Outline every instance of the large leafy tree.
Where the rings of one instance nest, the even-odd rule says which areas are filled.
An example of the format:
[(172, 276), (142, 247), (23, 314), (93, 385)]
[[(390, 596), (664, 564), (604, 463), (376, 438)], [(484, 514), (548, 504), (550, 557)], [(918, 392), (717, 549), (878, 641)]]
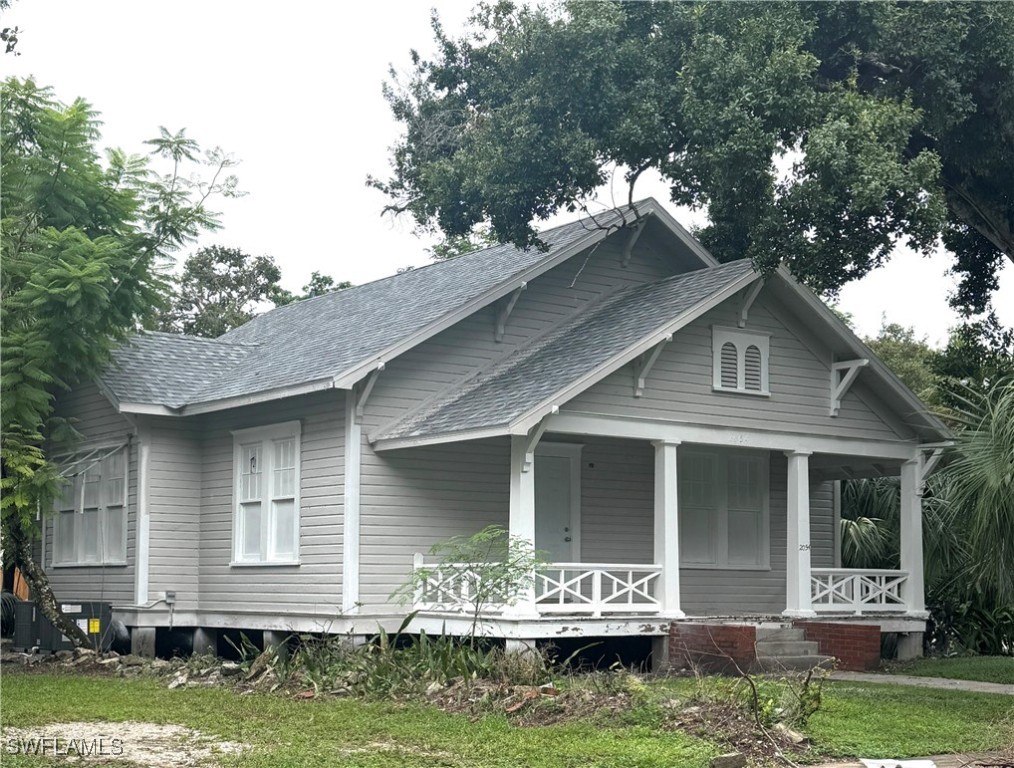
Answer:
[(662, 175), (676, 204), (707, 207), (708, 222), (698, 235), (721, 261), (750, 256), (766, 270), (784, 260), (812, 287), (830, 293), (882, 264), (900, 241), (925, 251), (943, 240), (962, 283), (952, 300), (967, 313), (987, 308), (1003, 258), (1014, 258), (1014, 44), (1014, 5), (1004, 3), (798, 2), (567, 2), (550, 10), (499, 2), (478, 7), (469, 36), (453, 40), (433, 18), (438, 54), (430, 61), (414, 53), (410, 78), (387, 85), (387, 99), (406, 133), (393, 150), (391, 177), (369, 181), (392, 197), (390, 208), (454, 238), (487, 221), (497, 239), (527, 246), (538, 240), (531, 224), (563, 208), (579, 208), (620, 168), (631, 186), (649, 169)]
[[(107, 360), (111, 349), (137, 327), (153, 322), (153, 312), (164, 303), (166, 286), (163, 275), (173, 252), (219, 222), (207, 205), (212, 196), (235, 194), (235, 178), (225, 172), (231, 162), (219, 149), (205, 153), (182, 131), (174, 134), (162, 128), (160, 136), (149, 143), (157, 163), (166, 165), (166, 173), (154, 173), (147, 158), (113, 150), (99, 152), (99, 117), (87, 102), (59, 103), (51, 91), (29, 80), (8, 79), (2, 85), (2, 197), (0, 285), (3, 358), (0, 379), (2, 402), (2, 501), (0, 523), (5, 559), (21, 568), (45, 614), (76, 642), (87, 641), (82, 632), (59, 612), (45, 574), (33, 557), (33, 542), (38, 533), (37, 512), (47, 512), (60, 488), (58, 469), (47, 458), (51, 447), (66, 448), (75, 438), (73, 426), (53, 418), (53, 399), (61, 389), (95, 374)], [(210, 175), (207, 182), (191, 175), (192, 166), (203, 166)]]

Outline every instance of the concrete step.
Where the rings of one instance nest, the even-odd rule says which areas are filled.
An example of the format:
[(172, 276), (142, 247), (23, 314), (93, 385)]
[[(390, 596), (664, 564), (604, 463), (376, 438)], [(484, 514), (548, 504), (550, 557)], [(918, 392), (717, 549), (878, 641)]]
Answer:
[(756, 638), (757, 642), (768, 641), (804, 641), (804, 633), (803, 629), (790, 626), (782, 626), (774, 625), (772, 626), (758, 626), (756, 629)]
[(819, 655), (785, 656), (771, 657), (758, 655), (757, 659), (751, 667), (751, 671), (756, 672), (775, 674), (788, 671), (806, 671), (816, 667), (831, 669), (833, 662), (832, 657), (825, 656)]
[(814, 656), (819, 654), (819, 648), (817, 642), (802, 640), (757, 640), (756, 645), (756, 651), (758, 657), (805, 656)]

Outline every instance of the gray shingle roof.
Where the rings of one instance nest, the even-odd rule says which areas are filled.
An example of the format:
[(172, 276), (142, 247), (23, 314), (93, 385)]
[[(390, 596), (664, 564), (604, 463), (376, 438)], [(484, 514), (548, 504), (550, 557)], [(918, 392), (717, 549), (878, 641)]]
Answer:
[(505, 426), (616, 356), (753, 271), (750, 260), (741, 260), (715, 267), (694, 271), (649, 284), (625, 289), (581, 313), (530, 346), (523, 347), (428, 407), (376, 435), (376, 439), (411, 438)]
[(120, 402), (164, 405), (171, 408), (181, 407), (212, 378), (216, 378), (234, 368), (257, 348), (253, 345), (167, 333), (145, 332), (136, 336), (114, 351), (112, 361), (100, 377), (102, 382)]
[(521, 250), (509, 245), (500, 245), (341, 291), (283, 306), (263, 314), (214, 341), (169, 334), (141, 334), (114, 354), (113, 364), (100, 376), (103, 383), (123, 402), (164, 405), (172, 408), (242, 396), (334, 378), (377, 357), (386, 349), (410, 336), (604, 227), (614, 223), (621, 213), (614, 211), (596, 216), (594, 224), (587, 218), (551, 229), (539, 235), (549, 250)]

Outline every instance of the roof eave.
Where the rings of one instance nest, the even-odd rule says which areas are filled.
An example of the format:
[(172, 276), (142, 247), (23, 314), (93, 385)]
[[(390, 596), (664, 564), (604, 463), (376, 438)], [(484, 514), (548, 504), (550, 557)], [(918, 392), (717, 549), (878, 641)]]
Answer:
[(393, 450), (426, 446), (471, 440), (485, 439), (495, 437), (506, 436), (510, 434), (507, 423), (490, 427), (471, 430), (464, 430), (452, 432), (436, 433), (431, 435), (390, 438), (382, 438), (372, 443), (374, 451), (381, 452)]
[(333, 378), (329, 377), (310, 381), (302, 384), (275, 388), (247, 395), (243, 395), (189, 404), (185, 405), (172, 415), (188, 416), (225, 410), (291, 397), (322, 391), (346, 388), (337, 386)]

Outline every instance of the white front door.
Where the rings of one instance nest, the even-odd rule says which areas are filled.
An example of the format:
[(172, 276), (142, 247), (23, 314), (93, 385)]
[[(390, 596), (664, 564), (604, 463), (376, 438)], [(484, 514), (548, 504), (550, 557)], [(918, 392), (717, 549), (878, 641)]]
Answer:
[(580, 503), (579, 464), (578, 452), (581, 446), (547, 446), (535, 455), (535, 546), (541, 557), (549, 562), (572, 562), (576, 560)]

